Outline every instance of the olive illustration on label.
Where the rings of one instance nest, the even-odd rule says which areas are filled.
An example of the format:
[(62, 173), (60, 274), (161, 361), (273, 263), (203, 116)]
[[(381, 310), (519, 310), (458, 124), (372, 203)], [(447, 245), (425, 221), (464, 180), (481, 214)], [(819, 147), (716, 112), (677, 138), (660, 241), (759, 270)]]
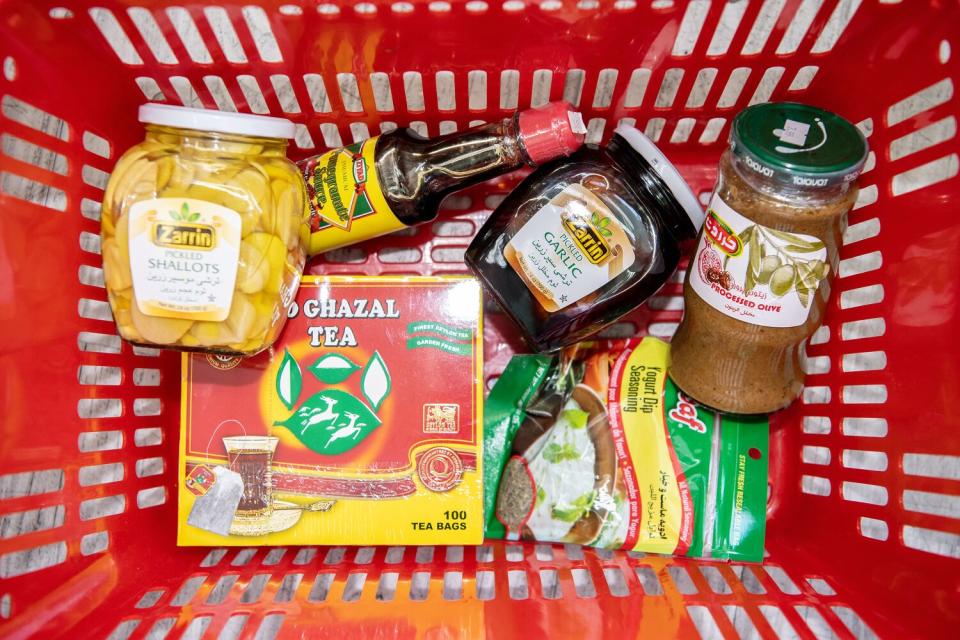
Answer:
[(793, 288), (795, 273), (795, 267), (790, 264), (779, 266), (770, 276), (769, 286), (771, 291), (776, 297), (781, 297), (787, 294)]
[[(803, 307), (809, 306), (812, 295), (828, 272), (828, 266), (822, 259), (809, 259), (811, 254), (822, 252), (825, 248), (824, 244), (815, 238), (775, 230), (759, 225), (750, 225), (738, 234), (743, 246), (747, 262), (743, 285), (744, 293), (748, 294), (759, 285), (766, 285), (774, 297), (783, 297), (794, 291)], [(718, 283), (729, 289), (723, 282), (724, 271), (718, 268), (714, 274), (715, 267), (707, 267), (705, 277), (708, 281)], [(703, 274), (704, 263), (701, 259), (700, 267)]]

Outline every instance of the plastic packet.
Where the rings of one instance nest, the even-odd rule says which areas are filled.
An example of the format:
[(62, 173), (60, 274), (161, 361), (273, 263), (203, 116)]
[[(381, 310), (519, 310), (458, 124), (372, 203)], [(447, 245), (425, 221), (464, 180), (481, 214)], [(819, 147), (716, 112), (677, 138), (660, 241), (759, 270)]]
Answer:
[(603, 548), (746, 561), (762, 561), (766, 521), (768, 432), (767, 417), (722, 415), (698, 406), (680, 392), (668, 377), (669, 345), (655, 338), (603, 343), (584, 343), (554, 356), (518, 356), (513, 358), (489, 396), (485, 411), (484, 452), (486, 537), (583, 544)]

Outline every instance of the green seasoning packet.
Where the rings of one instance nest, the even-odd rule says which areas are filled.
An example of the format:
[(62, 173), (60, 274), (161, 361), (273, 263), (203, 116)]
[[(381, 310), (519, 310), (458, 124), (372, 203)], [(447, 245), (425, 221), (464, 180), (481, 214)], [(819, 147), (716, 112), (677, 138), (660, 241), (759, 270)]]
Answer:
[(762, 561), (766, 521), (768, 425), (765, 417), (724, 416), (698, 406), (680, 393), (666, 374), (669, 363), (669, 345), (653, 338), (618, 343), (606, 349), (582, 348), (556, 356), (515, 356), (495, 386), (486, 405), (484, 454), (486, 537), (574, 543), (606, 548), (744, 561)]
[(530, 400), (539, 389), (554, 359), (550, 356), (534, 355), (522, 355), (513, 357), (490, 393), (484, 405), (483, 483), (484, 489), (484, 512), (486, 519), (485, 537), (504, 538), (504, 527), (494, 516), (497, 491), (501, 474), (508, 458), (513, 441)]

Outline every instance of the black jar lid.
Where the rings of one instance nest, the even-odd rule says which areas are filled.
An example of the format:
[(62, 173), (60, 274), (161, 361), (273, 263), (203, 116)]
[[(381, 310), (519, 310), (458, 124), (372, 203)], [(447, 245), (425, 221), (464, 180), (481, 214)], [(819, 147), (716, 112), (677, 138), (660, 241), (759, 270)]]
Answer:
[(626, 124), (622, 124), (615, 129), (614, 134), (621, 138), (646, 161), (664, 184), (679, 206), (686, 214), (694, 228), (695, 233), (699, 231), (703, 224), (705, 216), (703, 209), (692, 190), (673, 165), (651, 139), (634, 127)]

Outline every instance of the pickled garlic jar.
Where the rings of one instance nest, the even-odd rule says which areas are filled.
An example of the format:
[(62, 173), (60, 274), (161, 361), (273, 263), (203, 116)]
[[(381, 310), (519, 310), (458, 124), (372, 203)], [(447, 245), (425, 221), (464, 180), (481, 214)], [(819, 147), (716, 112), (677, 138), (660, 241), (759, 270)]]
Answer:
[(302, 273), (309, 230), (305, 216), (305, 190), (297, 169), (285, 156), (288, 138), (294, 137), (294, 124), (286, 119), (149, 104), (140, 107), (139, 120), (146, 124), (146, 139), (126, 152), (116, 164), (105, 191), (101, 221), (101, 250), (109, 299), (121, 338), (137, 344), (238, 355), (252, 355), (271, 346), (285, 322)]

